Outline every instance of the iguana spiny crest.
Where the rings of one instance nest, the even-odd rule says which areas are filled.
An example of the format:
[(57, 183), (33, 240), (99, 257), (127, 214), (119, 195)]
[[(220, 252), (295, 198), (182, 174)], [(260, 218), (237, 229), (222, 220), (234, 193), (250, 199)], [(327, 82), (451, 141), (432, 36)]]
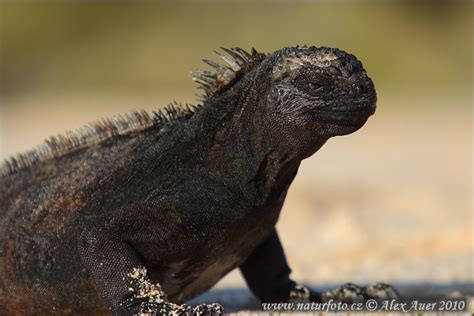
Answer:
[[(292, 125), (299, 124), (305, 129), (301, 124), (305, 122), (312, 128), (318, 128), (320, 134), (331, 136), (350, 133), (361, 127), (365, 121), (375, 110), (376, 95), (373, 84), (360, 63), (354, 56), (337, 49), (322, 47), (296, 46), (279, 50), (271, 54), (258, 53), (253, 47), (250, 53), (240, 48), (221, 48), (226, 54), (216, 51), (214, 52), (225, 61), (225, 65), (205, 59), (202, 60), (216, 71), (198, 70), (191, 74), (192, 80), (198, 83), (198, 88), (203, 89), (205, 94), (199, 96), (203, 104), (194, 105), (188, 104), (183, 106), (175, 101), (161, 110), (150, 115), (145, 111), (133, 111), (110, 118), (105, 118), (85, 126), (73, 132), (69, 131), (62, 135), (49, 137), (43, 144), (34, 149), (7, 159), (0, 168), (0, 176), (5, 176), (30, 167), (39, 162), (63, 156), (80, 149), (99, 143), (117, 136), (128, 135), (152, 128), (159, 128), (190, 117), (211, 98), (219, 96), (243, 76), (249, 74), (262, 63), (271, 68), (271, 86), (266, 99), (272, 106), (268, 109), (280, 124)], [(292, 135), (296, 137), (308, 138), (308, 135)]]

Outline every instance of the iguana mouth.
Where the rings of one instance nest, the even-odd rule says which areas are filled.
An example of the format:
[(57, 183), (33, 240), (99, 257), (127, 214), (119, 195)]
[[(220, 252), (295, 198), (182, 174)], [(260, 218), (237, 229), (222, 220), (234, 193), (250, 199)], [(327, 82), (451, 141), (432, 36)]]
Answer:
[(367, 120), (370, 116), (374, 114), (376, 109), (375, 105), (361, 108), (360, 107), (352, 109), (342, 110), (318, 110), (316, 113), (318, 120), (328, 122), (335, 123), (343, 125), (347, 125), (358, 124)]

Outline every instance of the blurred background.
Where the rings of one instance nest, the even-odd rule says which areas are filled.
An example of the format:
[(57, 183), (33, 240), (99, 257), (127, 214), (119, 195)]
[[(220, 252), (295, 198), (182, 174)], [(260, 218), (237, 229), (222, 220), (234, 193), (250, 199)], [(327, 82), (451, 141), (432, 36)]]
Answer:
[[(135, 109), (157, 109), (171, 101), (196, 102), (193, 93), (197, 92), (188, 76), (191, 70), (203, 67), (202, 58), (214, 58), (212, 51), (220, 46), (250, 48), (265, 52), (299, 44), (338, 47), (357, 55), (374, 81), (378, 92), (378, 110), (363, 129), (352, 135), (333, 139), (315, 155), (304, 162), (290, 191), (278, 227), (295, 279), (322, 288), (350, 281), (362, 284), (378, 281), (394, 283), (407, 295), (419, 295), (473, 292), (472, 147), (472, 42), (473, 4), (469, 1), (314, 1), (279, 1), (275, 2), (225, 1), (163, 2), (141, 1), (9, 1), (0, 1), (0, 158), (25, 150), (41, 142), (45, 137), (80, 127), (89, 121)], [(233, 272), (201, 299), (219, 300), (235, 309), (250, 308), (255, 303), (238, 272)]]

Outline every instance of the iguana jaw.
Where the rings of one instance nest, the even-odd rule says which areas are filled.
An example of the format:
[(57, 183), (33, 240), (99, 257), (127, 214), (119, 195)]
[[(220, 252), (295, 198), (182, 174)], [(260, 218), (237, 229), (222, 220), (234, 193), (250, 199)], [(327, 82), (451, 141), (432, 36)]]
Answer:
[(336, 106), (330, 109), (315, 109), (315, 120), (319, 122), (324, 122), (338, 126), (352, 127), (354, 128), (353, 132), (363, 126), (370, 116), (374, 114), (376, 110), (376, 98), (374, 94), (371, 98), (363, 102), (359, 102), (355, 104), (351, 104), (346, 106)]

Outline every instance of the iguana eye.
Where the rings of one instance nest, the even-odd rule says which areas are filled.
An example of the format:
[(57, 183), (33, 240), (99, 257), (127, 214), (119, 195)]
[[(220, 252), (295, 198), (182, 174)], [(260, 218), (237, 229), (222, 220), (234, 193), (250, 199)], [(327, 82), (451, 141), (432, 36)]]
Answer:
[(320, 88), (320, 86), (314, 83), (311, 82), (310, 81), (307, 85), (310, 90), (318, 90), (316, 89)]
[(324, 73), (324, 71), (312, 68), (303, 68), (300, 72), (297, 77), (293, 79), (294, 85), (311, 95), (320, 95), (326, 91), (330, 81), (330, 78), (328, 74)]
[(326, 82), (320, 78), (309, 79), (312, 81), (307, 81), (306, 84), (306, 90), (311, 93), (320, 93), (324, 90), (326, 89)]

